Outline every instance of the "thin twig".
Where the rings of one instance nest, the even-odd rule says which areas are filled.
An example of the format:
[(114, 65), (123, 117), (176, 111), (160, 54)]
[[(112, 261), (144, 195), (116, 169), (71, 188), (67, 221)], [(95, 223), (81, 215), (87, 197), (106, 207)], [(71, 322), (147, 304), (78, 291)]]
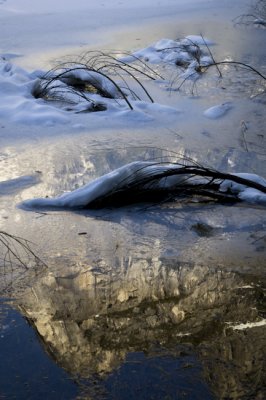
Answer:
[(201, 35), (202, 39), (207, 49), (212, 60), (214, 65), (216, 65), (217, 70), (220, 77), (221, 78), (222, 78), (222, 74), (219, 68), (217, 63), (215, 61), (212, 53), (209, 47), (202, 34)]

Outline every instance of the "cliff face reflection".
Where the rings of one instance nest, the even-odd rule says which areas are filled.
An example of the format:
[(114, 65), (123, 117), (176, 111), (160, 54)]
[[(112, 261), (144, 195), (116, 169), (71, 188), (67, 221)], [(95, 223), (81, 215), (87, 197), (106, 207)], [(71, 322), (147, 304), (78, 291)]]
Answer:
[(265, 381), (265, 327), (263, 317), (263, 282), (257, 280), (252, 276), (199, 265), (191, 265), (157, 257), (149, 258), (114, 258), (116, 269), (100, 259), (94, 266), (84, 265), (67, 274), (62, 274), (50, 272), (39, 279), (37, 284), (27, 292), (20, 304), (23, 313), (34, 325), (43, 341), (44, 346), (60, 365), (72, 374), (87, 378), (96, 374), (104, 376), (122, 365), (128, 353), (140, 351), (151, 352), (155, 345), (165, 349), (176, 349), (181, 344), (198, 356), (203, 367), (204, 378), (216, 396), (220, 398), (247, 398), (244, 396), (263, 396), (263, 381)]

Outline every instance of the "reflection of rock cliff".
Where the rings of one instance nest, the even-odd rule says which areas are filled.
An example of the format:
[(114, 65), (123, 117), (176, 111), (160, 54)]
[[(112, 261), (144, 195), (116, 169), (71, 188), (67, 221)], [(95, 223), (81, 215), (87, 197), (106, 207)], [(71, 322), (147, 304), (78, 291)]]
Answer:
[(97, 267), (84, 269), (67, 276), (55, 276), (51, 273), (43, 277), (39, 282), (25, 297), (21, 305), (24, 313), (33, 323), (49, 351), (63, 367), (72, 373), (86, 377), (93, 373), (108, 373), (121, 364), (129, 351), (149, 350), (156, 343), (170, 348), (181, 342), (192, 344), (199, 355), (204, 367), (204, 374), (216, 394), (221, 398), (243, 398), (250, 393), (258, 394), (265, 376), (265, 367), (263, 353), (265, 345), (265, 326), (240, 331), (232, 329), (231, 324), (251, 322), (262, 320), (262, 298), (263, 292), (260, 285), (252, 281), (252, 277), (243, 277), (238, 274), (199, 266), (173, 265), (168, 261), (156, 257), (150, 260), (140, 259), (129, 259), (116, 260), (117, 268), (112, 270), (100, 260)]
[(265, 351), (266, 338), (265, 337), (265, 325), (262, 327), (255, 327), (237, 331), (229, 329), (223, 334), (214, 338), (208, 343), (204, 342), (199, 347), (200, 356), (203, 366), (205, 378), (212, 388), (217, 397), (221, 399), (264, 399), (266, 393), (265, 380), (266, 374)]

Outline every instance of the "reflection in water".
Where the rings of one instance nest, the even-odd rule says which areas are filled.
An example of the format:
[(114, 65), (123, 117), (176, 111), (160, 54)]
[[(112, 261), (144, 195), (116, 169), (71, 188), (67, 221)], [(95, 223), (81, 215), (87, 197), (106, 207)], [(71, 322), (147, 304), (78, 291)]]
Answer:
[[(115, 373), (120, 366), (120, 374), (128, 360), (129, 354), (133, 352), (146, 352), (152, 359), (164, 351), (169, 351), (182, 361), (182, 351), (194, 358), (191, 362), (195, 368), (195, 357), (200, 360), (204, 379), (218, 398), (248, 398), (248, 396), (262, 396), (265, 377), (265, 326), (263, 318), (263, 283), (256, 281), (254, 277), (204, 266), (184, 264), (154, 256), (150, 259), (116, 258), (116, 269), (100, 259), (94, 266), (86, 265), (69, 274), (60, 275), (50, 272), (40, 278), (33, 288), (29, 289), (20, 301), (20, 307), (23, 313), (37, 329), (45, 347), (55, 360), (70, 373), (83, 379), (83, 384), (89, 378), (97, 376), (108, 381), (106, 374)], [(243, 330), (233, 329), (234, 324), (251, 322), (251, 327)], [(262, 321), (261, 326), (252, 325), (256, 321)]]
[[(4, 288), (12, 286), (9, 293), (18, 297), (16, 305), (36, 329), (46, 350), (58, 364), (77, 379), (88, 398), (104, 398), (106, 391), (116, 399), (131, 398), (141, 398), (137, 390), (144, 387), (150, 373), (155, 393), (160, 385), (173, 398), (196, 398), (195, 391), (200, 387), (203, 393), (199, 399), (213, 398), (210, 389), (217, 398), (261, 398), (265, 376), (265, 325), (252, 325), (249, 329), (237, 330), (232, 328), (234, 324), (263, 321), (263, 282), (259, 279), (265, 259), (265, 209), (241, 206), (227, 207), (220, 205), (189, 202), (137, 209), (108, 210), (98, 215), (84, 212), (37, 215), (12, 207), (23, 199), (36, 196), (55, 195), (82, 185), (99, 175), (137, 158), (154, 159), (169, 156), (168, 152), (153, 148), (95, 151), (90, 150), (91, 140), (84, 137), (79, 143), (70, 140), (59, 146), (51, 145), (44, 147), (42, 157), (39, 150), (33, 170), (42, 171), (41, 182), (30, 181), (31, 187), (17, 176), (33, 176), (26, 163), (31, 154), (27, 152), (12, 163), (2, 166), (16, 196), (10, 197), (7, 185), (5, 196), (1, 197), (1, 229), (16, 229), (17, 234), (30, 239), (39, 246), (38, 251), (50, 267), (21, 269), (16, 260), (6, 264), (6, 271), (0, 271)], [(232, 165), (240, 170), (263, 170), (262, 160), (250, 153), (244, 158), (238, 150), (229, 150), (221, 160), (221, 150), (212, 150), (206, 157), (209, 163), (225, 171)], [(183, 155), (194, 156), (193, 152), (187, 152), (180, 145), (179, 150)], [(41, 273), (36, 280), (36, 270)]]

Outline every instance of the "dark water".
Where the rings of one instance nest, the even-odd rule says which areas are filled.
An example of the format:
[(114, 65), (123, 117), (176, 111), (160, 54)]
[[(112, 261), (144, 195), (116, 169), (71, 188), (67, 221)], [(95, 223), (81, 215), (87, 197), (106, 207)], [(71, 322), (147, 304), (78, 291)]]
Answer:
[(168, 354), (163, 355), (164, 351), (160, 348), (156, 349), (158, 354), (146, 354), (142, 352), (129, 354), (120, 369), (105, 381), (105, 388), (110, 393), (109, 397), (115, 399), (128, 399), (132, 400), (137, 398), (144, 399), (152, 399), (156, 400), (163, 399), (214, 399), (207, 385), (202, 379), (202, 368), (200, 362), (187, 346), (178, 346), (172, 351), (178, 353), (180, 357)]
[(56, 360), (52, 360), (45, 351), (36, 332), (25, 318), (19, 313), (3, 302), (1, 303), (0, 315), (1, 319), (0, 342), (1, 362), (0, 367), (0, 399), (72, 399), (76, 398), (119, 399), (191, 399), (213, 399), (211, 392), (202, 379), (202, 368), (199, 361), (189, 346), (185, 345), (176, 346), (171, 353), (160, 347), (155, 348), (149, 354), (142, 352), (135, 352), (129, 353), (121, 366), (105, 378), (94, 375), (87, 379), (69, 375), (56, 364)]
[(39, 341), (35, 331), (21, 314), (13, 309), (1, 300), (0, 307), (0, 352), (1, 356), (0, 369), (0, 399), (72, 399), (76, 397), (78, 390), (74, 382), (70, 380), (67, 373), (63, 370), (48, 356)]

